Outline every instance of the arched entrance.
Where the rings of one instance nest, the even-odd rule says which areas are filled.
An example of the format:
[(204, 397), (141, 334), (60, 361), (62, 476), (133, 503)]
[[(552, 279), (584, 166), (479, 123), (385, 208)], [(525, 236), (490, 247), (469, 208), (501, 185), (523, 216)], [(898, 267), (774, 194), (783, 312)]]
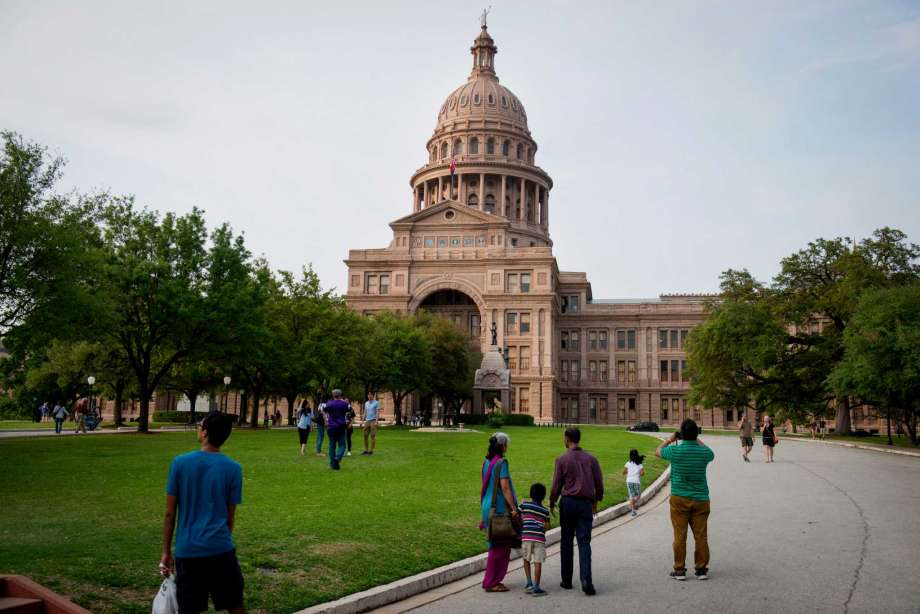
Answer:
[(417, 308), (452, 321), (459, 329), (463, 331), (473, 340), (481, 340), (482, 332), (482, 315), (477, 304), (470, 296), (459, 290), (450, 288), (437, 290), (424, 298)]

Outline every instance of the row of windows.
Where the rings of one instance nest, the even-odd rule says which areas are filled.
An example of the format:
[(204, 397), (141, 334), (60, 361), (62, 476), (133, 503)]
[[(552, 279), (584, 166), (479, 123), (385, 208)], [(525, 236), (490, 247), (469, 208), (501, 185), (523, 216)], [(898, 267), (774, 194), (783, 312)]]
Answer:
[[(689, 413), (687, 399), (683, 397), (662, 397), (660, 403), (660, 411), (658, 419), (663, 422), (676, 422), (692, 416), (694, 420), (701, 421), (701, 409), (695, 406)], [(621, 421), (638, 419), (638, 405), (636, 396), (628, 396), (616, 395), (616, 418)], [(609, 400), (607, 396), (601, 395), (588, 395), (588, 414), (590, 418), (606, 420)], [(579, 419), (579, 397), (574, 395), (562, 395), (560, 401), (560, 410), (561, 418)], [(733, 414), (732, 410), (726, 410), (726, 423), (732, 423)]]
[(666, 349), (679, 350), (685, 348), (689, 332), (689, 329), (659, 329), (659, 349)]
[[(659, 329), (659, 345), (660, 349), (685, 350), (689, 329)], [(608, 349), (608, 334), (606, 329), (588, 329), (587, 334), (588, 344), (586, 348), (590, 351), (604, 351)], [(637, 329), (616, 329), (616, 350), (635, 350), (637, 346)], [(581, 333), (580, 329), (561, 330), (560, 337), (560, 349), (570, 351), (580, 351), (580, 345)]]
[[(660, 365), (660, 383), (685, 383), (689, 380), (686, 360), (661, 360)], [(637, 380), (637, 364), (635, 360), (617, 360), (616, 365), (617, 369), (615, 381), (620, 384), (635, 384)], [(560, 363), (560, 381), (565, 382), (580, 382), (580, 361), (572, 359), (562, 359)], [(608, 360), (591, 360), (587, 362), (589, 382), (608, 382)]]
[(508, 346), (507, 362), (509, 370), (513, 372), (522, 372), (526, 373), (530, 369), (531, 363), (531, 348), (526, 344), (521, 346)]
[(531, 330), (531, 316), (529, 312), (506, 312), (505, 334), (510, 335), (529, 335)]
[[(480, 155), (481, 143), (479, 137), (471, 137), (465, 144), (463, 138), (455, 138), (453, 142), (443, 141), (438, 145), (432, 145), (430, 152), (430, 162), (434, 163), (438, 160), (445, 160), (449, 157), (457, 157), (463, 155), (465, 147), (469, 155)], [(495, 155), (498, 147), (504, 157), (511, 157), (512, 142), (506, 139), (499, 144), (492, 136), (485, 139), (483, 150), (486, 155)], [(533, 151), (523, 143), (517, 143), (514, 149), (515, 159), (533, 163)]]
[[(445, 113), (448, 109), (452, 110), (458, 106), (463, 107), (469, 105), (470, 99), (466, 93), (459, 96), (453, 96), (442, 105), (441, 114)], [(523, 108), (514, 97), (509, 98), (502, 94), (499, 98), (502, 107), (509, 108), (509, 102), (512, 110), (523, 112)], [(485, 52), (478, 55), (479, 66), (490, 66), (490, 56)], [(482, 99), (481, 94), (477, 92), (473, 94), (472, 100), (474, 105), (481, 105)], [(497, 100), (494, 94), (490, 92), (486, 97), (487, 103), (494, 106)]]

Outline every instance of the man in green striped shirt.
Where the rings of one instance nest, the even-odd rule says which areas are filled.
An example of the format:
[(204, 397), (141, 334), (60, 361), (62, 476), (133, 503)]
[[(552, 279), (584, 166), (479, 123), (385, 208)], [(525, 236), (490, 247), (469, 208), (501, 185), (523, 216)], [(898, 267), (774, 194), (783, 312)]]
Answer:
[(695, 543), (694, 562), (696, 578), (704, 581), (708, 578), (709, 551), (707, 532), (707, 526), (710, 509), (709, 493), (706, 475), (707, 466), (714, 458), (714, 452), (698, 439), (699, 428), (692, 419), (685, 419), (681, 425), (680, 432), (674, 434), (657, 448), (656, 455), (671, 462), (671, 494), (670, 499), (671, 519), (674, 532), (674, 571), (669, 575), (676, 580), (686, 580), (686, 545), (688, 524), (693, 533)]

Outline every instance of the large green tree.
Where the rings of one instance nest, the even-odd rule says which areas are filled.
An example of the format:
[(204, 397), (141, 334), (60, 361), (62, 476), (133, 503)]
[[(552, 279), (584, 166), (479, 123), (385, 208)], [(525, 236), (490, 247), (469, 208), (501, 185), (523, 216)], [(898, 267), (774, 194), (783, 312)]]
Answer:
[(378, 339), (380, 358), (380, 374), (382, 386), (392, 395), (396, 424), (402, 424), (402, 405), (407, 396), (415, 392), (427, 390), (430, 386), (433, 367), (430, 341), (417, 316), (405, 316), (389, 313), (384, 313), (377, 316), (381, 331)]
[[(420, 324), (424, 328), (429, 342), (432, 368), (427, 388), (444, 402), (446, 410), (458, 413), (465, 401), (473, 399), (473, 382), (476, 370), (481, 362), (481, 355), (478, 348), (463, 331), (448, 319), (422, 312), (418, 317)], [(430, 420), (430, 406), (426, 410), (426, 418)]]
[(853, 313), (843, 339), (844, 357), (835, 367), (829, 378), (830, 385), (842, 395), (853, 396), (876, 408), (890, 423), (892, 419), (906, 431), (914, 445), (918, 444), (917, 418), (920, 413), (920, 281), (909, 285), (871, 290), (862, 295)]

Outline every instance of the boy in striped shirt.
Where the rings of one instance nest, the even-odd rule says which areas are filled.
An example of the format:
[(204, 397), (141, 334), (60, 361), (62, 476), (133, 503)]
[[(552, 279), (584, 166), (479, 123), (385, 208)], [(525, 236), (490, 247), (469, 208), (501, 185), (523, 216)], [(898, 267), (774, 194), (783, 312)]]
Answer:
[[(540, 483), (534, 483), (530, 489), (530, 500), (522, 502), (520, 509), (523, 523), (522, 530), (522, 555), (527, 582), (524, 591), (538, 597), (547, 594), (540, 586), (541, 569), (546, 557), (545, 544), (545, 533), (550, 521), (550, 511), (542, 503), (546, 495), (546, 487)], [(533, 576), (531, 572), (531, 563), (533, 567)]]

